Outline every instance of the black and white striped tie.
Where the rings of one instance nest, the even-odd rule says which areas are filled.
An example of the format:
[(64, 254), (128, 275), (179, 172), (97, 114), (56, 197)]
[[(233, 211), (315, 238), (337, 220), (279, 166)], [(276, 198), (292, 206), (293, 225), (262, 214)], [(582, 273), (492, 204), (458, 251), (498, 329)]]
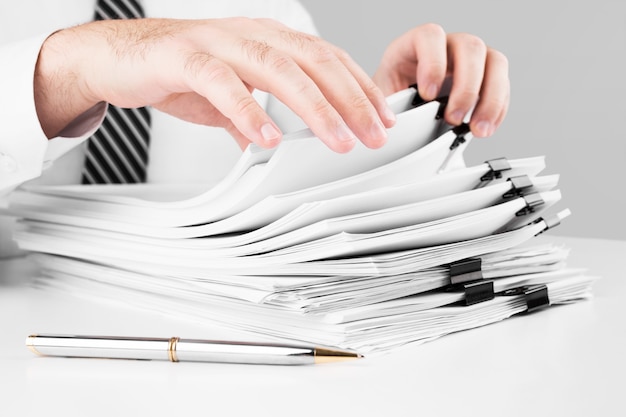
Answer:
[[(82, 178), (82, 184), (117, 183), (130, 183), (145, 182), (148, 159), (148, 148), (150, 136), (150, 114), (147, 108), (128, 109), (109, 105), (107, 113), (101, 126), (88, 141), (86, 157)], [(116, 19), (128, 19), (144, 17), (144, 12), (137, 0), (98, 0), (96, 7), (95, 20)]]

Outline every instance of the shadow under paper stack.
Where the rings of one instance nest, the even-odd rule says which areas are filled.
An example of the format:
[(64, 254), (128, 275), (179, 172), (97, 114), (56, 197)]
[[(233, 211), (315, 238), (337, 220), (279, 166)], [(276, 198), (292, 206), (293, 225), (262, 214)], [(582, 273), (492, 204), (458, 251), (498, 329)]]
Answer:
[(452, 128), (438, 118), (445, 101), (419, 102), (413, 87), (388, 98), (399, 119), (383, 149), (371, 150), (360, 145), (348, 154), (333, 153), (307, 129), (288, 136), (274, 151), (250, 146), (226, 178), (211, 187), (156, 185), (34, 187), (13, 192), (9, 210), (23, 219), (15, 238), (21, 248), (32, 252), (43, 269), (38, 284), (47, 291), (55, 289), (98, 299), (113, 299), (164, 313), (291, 340), (378, 354), (408, 343), (424, 342), (450, 333), (492, 323), (526, 311), (588, 298), (594, 278), (583, 270), (566, 267), (567, 248), (533, 244), (533, 238), (568, 216), (567, 210), (549, 214), (549, 209), (560, 200), (557, 175), (538, 176), (545, 166), (544, 158), (498, 159), (466, 168), (462, 153), (472, 138), (466, 125)]

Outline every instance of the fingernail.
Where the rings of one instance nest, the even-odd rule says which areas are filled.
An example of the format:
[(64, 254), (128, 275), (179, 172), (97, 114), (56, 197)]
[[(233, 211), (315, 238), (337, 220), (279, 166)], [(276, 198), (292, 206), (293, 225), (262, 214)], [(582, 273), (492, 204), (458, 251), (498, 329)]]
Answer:
[(371, 137), (371, 144), (377, 147), (382, 146), (386, 142), (387, 138), (387, 132), (385, 127), (381, 123), (375, 122), (370, 131)]
[(281, 136), (281, 132), (271, 123), (265, 123), (261, 128), (261, 134), (263, 138), (268, 144), (272, 144), (279, 141)]
[(492, 124), (487, 121), (481, 121), (476, 124), (476, 135), (480, 137), (486, 137), (490, 136), (493, 132), (493, 128)]
[(384, 110), (384, 116), (387, 121), (391, 123), (395, 123), (397, 119), (395, 114), (391, 109), (391, 108), (387, 106)]
[(451, 118), (450, 123), (454, 125), (459, 125), (464, 122), (463, 121), (465, 114), (465, 112), (461, 110), (456, 110), (451, 113), (450, 120)]
[(336, 132), (336, 136), (339, 141), (347, 143), (351, 142), (355, 142), (357, 138), (356, 138), (355, 134), (351, 131), (347, 125), (342, 123), (338, 127)]
[(439, 87), (435, 84), (431, 84), (427, 87), (426, 92), (428, 99), (432, 100), (436, 98), (439, 90)]

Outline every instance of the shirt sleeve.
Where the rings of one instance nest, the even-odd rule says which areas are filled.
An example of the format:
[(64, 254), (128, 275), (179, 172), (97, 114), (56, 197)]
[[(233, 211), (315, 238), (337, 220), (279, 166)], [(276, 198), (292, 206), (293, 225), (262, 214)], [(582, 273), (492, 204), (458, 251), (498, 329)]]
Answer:
[(90, 136), (99, 126), (106, 111), (106, 103), (100, 103), (72, 122), (60, 133), (60, 137), (48, 140), (41, 127), (35, 107), (33, 85), (35, 67), (41, 46), (49, 34), (45, 34), (0, 46), (0, 60), (3, 64), (0, 70), (0, 196), (4, 195), (22, 183), (40, 175), (43, 169), (59, 157)]

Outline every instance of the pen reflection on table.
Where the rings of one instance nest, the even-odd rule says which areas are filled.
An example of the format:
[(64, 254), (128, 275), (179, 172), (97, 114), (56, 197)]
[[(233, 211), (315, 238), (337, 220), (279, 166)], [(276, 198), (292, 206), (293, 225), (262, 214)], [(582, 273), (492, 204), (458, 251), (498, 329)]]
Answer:
[(124, 337), (112, 336), (94, 336), (35, 334), (27, 337), (26, 342), (27, 347), (36, 354), (46, 356), (121, 359), (181, 361), (281, 365), (302, 365), (335, 362), (363, 358), (359, 353), (329, 348), (284, 344), (242, 342), (171, 338)]

